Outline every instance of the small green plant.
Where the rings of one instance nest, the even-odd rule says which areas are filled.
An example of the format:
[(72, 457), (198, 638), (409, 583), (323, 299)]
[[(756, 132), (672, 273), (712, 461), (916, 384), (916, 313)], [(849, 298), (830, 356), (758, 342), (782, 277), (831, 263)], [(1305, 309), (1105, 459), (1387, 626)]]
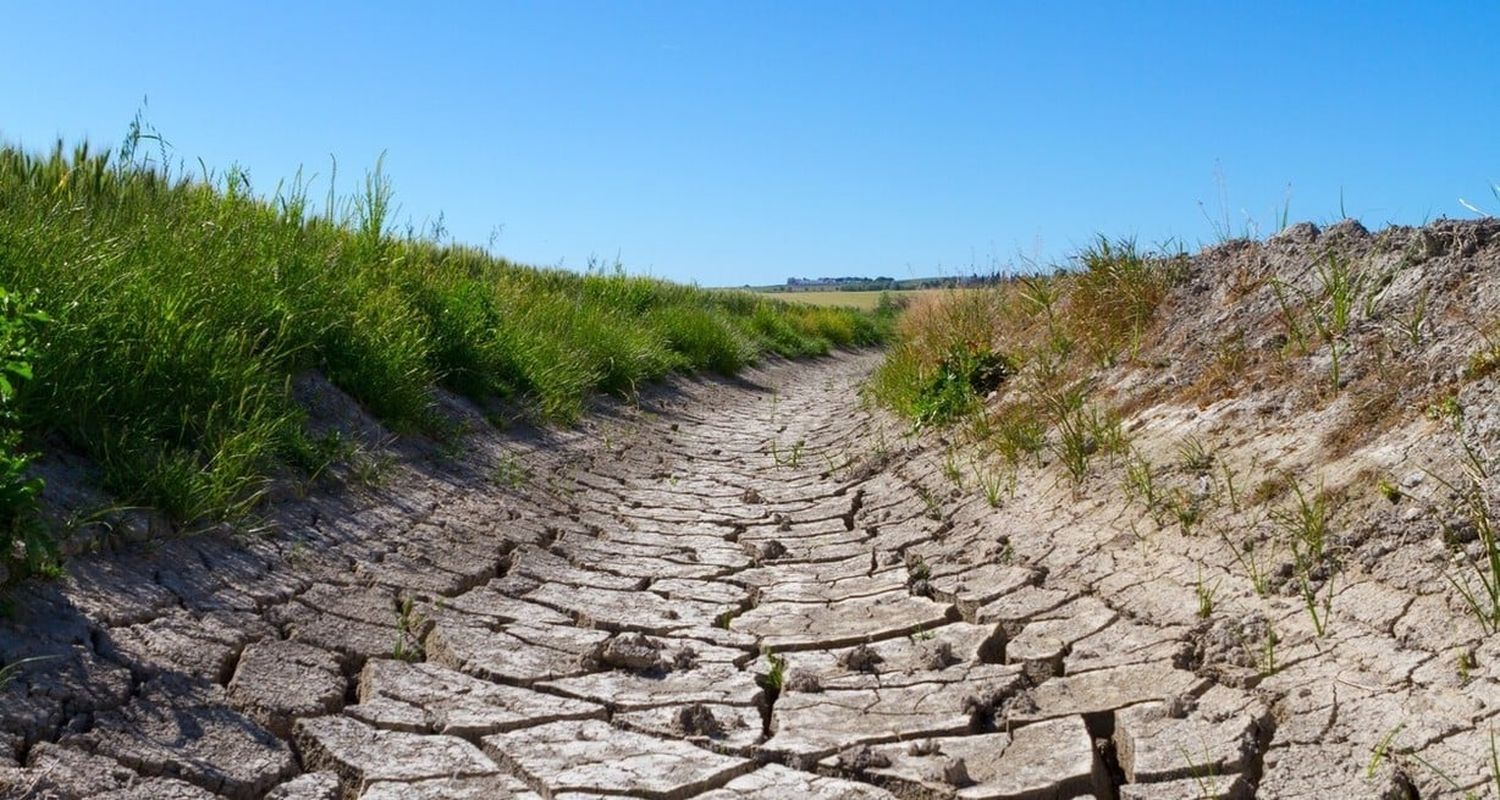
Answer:
[(1159, 491), (1155, 481), (1153, 467), (1151, 463), (1137, 453), (1132, 453), (1125, 462), (1123, 487), (1128, 502), (1140, 501), (1148, 513), (1155, 514), (1160, 504)]
[(1190, 492), (1179, 487), (1175, 487), (1168, 497), (1164, 504), (1166, 509), (1177, 522), (1182, 535), (1187, 536), (1193, 535), (1199, 525), (1203, 521), (1204, 511), (1202, 507), (1202, 500), (1196, 493)]
[(370, 489), (381, 488), (389, 482), (392, 470), (396, 463), (394, 456), (384, 451), (372, 452), (360, 447), (350, 457), (348, 463), (350, 477), (357, 485)]
[(1215, 607), (1215, 600), (1219, 586), (1219, 582), (1215, 580), (1212, 584), (1206, 583), (1200, 566), (1195, 587), (1195, 593), (1198, 603), (1197, 616), (1201, 619), (1208, 619), (1212, 614)]
[(1263, 641), (1260, 646), (1260, 653), (1257, 662), (1257, 670), (1262, 676), (1267, 677), (1274, 675), (1279, 669), (1276, 654), (1276, 650), (1279, 640), (1275, 630), (1274, 624), (1268, 621)]
[(1330, 575), (1322, 588), (1323, 595), (1319, 597), (1319, 589), (1315, 585), (1308, 572), (1308, 566), (1304, 564), (1298, 568), (1299, 592), (1302, 598), (1304, 606), (1313, 624), (1316, 633), (1319, 638), (1325, 637), (1331, 616), (1331, 604), (1334, 592), (1334, 577)]
[(1436, 422), (1446, 422), (1456, 431), (1461, 431), (1463, 427), (1464, 411), (1456, 393), (1451, 392), (1426, 406), (1425, 413), (1427, 417)]
[(396, 614), (397, 618), (395, 639), (392, 650), (392, 655), (395, 659), (412, 662), (421, 660), (422, 656), (420, 645), (414, 646), (408, 646), (408, 641), (415, 641), (415, 628), (418, 623), (413, 613), (413, 602), (410, 598), (406, 598), (397, 605)]
[(32, 455), (22, 452), (21, 420), (17, 410), (17, 395), (22, 384), (33, 379), (32, 362), (36, 355), (37, 329), (52, 321), (47, 315), (32, 308), (30, 303), (17, 294), (0, 288), (0, 565), (10, 558), (32, 571), (51, 566), (52, 545), (30, 518), (35, 509), (38, 496), (43, 489), (43, 480), (26, 474)]
[(497, 462), (491, 474), (491, 480), (495, 485), (512, 489), (518, 489), (528, 481), (530, 476), (530, 471), (513, 452), (506, 452)]
[(1272, 511), (1270, 517), (1289, 537), (1295, 559), (1299, 564), (1304, 562), (1309, 566), (1321, 564), (1326, 556), (1326, 543), (1328, 532), (1328, 496), (1321, 486), (1314, 490), (1305, 490), (1293, 479), (1288, 485), (1294, 495), (1294, 502), (1290, 506)]
[(1422, 340), (1422, 334), (1427, 314), (1428, 298), (1428, 290), (1424, 287), (1419, 294), (1410, 313), (1397, 318), (1398, 331), (1402, 339), (1413, 348), (1420, 347)]
[(976, 461), (973, 466), (975, 479), (988, 505), (993, 508), (1000, 507), (1011, 481), (1014, 480), (1014, 472), (1007, 473), (999, 469), (986, 469), (983, 465)]
[(1185, 472), (1192, 474), (1203, 474), (1208, 472), (1212, 467), (1215, 461), (1213, 454), (1196, 436), (1187, 436), (1176, 445), (1179, 458), (1179, 467)]
[(1231, 509), (1234, 513), (1239, 513), (1241, 509), (1240, 495), (1235, 482), (1239, 473), (1226, 463), (1220, 461), (1220, 469), (1223, 485), (1229, 501)]
[(1222, 796), (1219, 790), (1217, 769), (1213, 758), (1208, 749), (1208, 745), (1203, 743), (1202, 761), (1197, 760), (1185, 747), (1179, 747), (1180, 753), (1189, 767), (1189, 772), (1197, 789), (1199, 800), (1219, 800)]
[(964, 487), (964, 480), (963, 473), (959, 465), (955, 448), (950, 446), (945, 453), (941, 468), (943, 475), (961, 491)]
[(938, 364), (934, 372), (917, 394), (913, 406), (915, 424), (919, 427), (949, 425), (974, 411), (983, 397), (1016, 372), (1016, 365), (1007, 357), (983, 347), (954, 347)]
[(924, 507), (924, 516), (933, 521), (941, 521), (942, 517), (942, 511), (939, 498), (930, 490), (925, 486), (917, 486), (916, 492)]
[(1269, 559), (1260, 555), (1260, 551), (1251, 541), (1247, 541), (1243, 547), (1237, 546), (1229, 537), (1228, 532), (1221, 532), (1221, 536), (1236, 562), (1244, 571), (1256, 594), (1261, 597), (1268, 597), (1270, 589)]
[(1405, 722), (1398, 724), (1386, 732), (1371, 750), (1372, 755), (1366, 769), (1366, 780), (1373, 780), (1376, 776), (1381, 765), (1388, 757), (1395, 739), (1405, 727)]
[(1488, 787), (1489, 791), (1484, 794), (1471, 790), (1467, 790), (1449, 774), (1418, 754), (1410, 753), (1410, 758), (1430, 771), (1446, 783), (1456, 792), (1461, 792), (1465, 800), (1478, 800), (1491, 794), (1500, 796), (1500, 746), (1497, 745), (1495, 732), (1492, 727), (1490, 731), (1489, 776)]
[(1401, 489), (1394, 483), (1386, 479), (1381, 479), (1377, 484), (1377, 490), (1386, 500), (1392, 504), (1397, 504), (1403, 499), (1404, 495)]
[(1473, 671), (1477, 668), (1477, 661), (1473, 650), (1469, 649), (1465, 649), (1460, 651), (1456, 659), (1457, 674), (1461, 685), (1467, 685), (1471, 679)]
[(1460, 593), (1465, 605), (1487, 634), (1500, 632), (1500, 542), (1497, 542), (1489, 499), (1477, 477), (1471, 475), (1462, 486), (1443, 481), (1451, 491), (1458, 495), (1468, 521), (1476, 531), (1482, 554), (1478, 562), (1469, 562), (1471, 569), (1461, 577), (1447, 576), (1449, 583)]
[(1500, 369), (1500, 340), (1485, 334), (1483, 346), (1471, 355), (1466, 365), (1464, 375), (1468, 380), (1479, 380), (1491, 374)]
[(773, 694), (779, 694), (785, 686), (787, 671), (786, 658), (768, 649), (762, 652), (770, 669), (767, 673), (756, 676), (756, 682), (763, 689)]

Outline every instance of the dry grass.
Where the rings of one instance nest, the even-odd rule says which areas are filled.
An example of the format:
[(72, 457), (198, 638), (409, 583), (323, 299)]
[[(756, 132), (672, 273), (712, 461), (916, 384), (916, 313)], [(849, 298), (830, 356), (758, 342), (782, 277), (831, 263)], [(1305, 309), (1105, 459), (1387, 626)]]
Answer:
[(896, 303), (909, 303), (934, 294), (939, 294), (953, 290), (937, 289), (922, 289), (916, 290), (872, 291), (823, 291), (767, 292), (761, 293), (782, 301), (824, 307), (849, 307), (868, 311), (876, 309), (879, 305), (883, 296)]

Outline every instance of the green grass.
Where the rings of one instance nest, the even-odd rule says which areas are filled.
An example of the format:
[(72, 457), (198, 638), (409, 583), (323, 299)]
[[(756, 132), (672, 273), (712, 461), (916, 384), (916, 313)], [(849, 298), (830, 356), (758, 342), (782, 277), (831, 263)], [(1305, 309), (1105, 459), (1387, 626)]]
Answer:
[(768, 354), (807, 356), (883, 341), (888, 324), (875, 314), (786, 303), (745, 292), (703, 290), (603, 269), (584, 274), (519, 266), (475, 248), (392, 230), (392, 189), (377, 165), (355, 198), (330, 197), (316, 213), (301, 175), (267, 193), (254, 192), (245, 173), (188, 175), (139, 162), (131, 145), (117, 159), (82, 144), (69, 153), (60, 145), (44, 155), (0, 145), (0, 284), (50, 316), (34, 348), (33, 377), (18, 387), (13, 418), (31, 443), (55, 434), (97, 461), (107, 489), (123, 502), (157, 506), (184, 522), (234, 518), (252, 507), (270, 475), (286, 467), (315, 471), (330, 455), (306, 434), (304, 414), (289, 392), (293, 377), (316, 369), (397, 431), (442, 432), (433, 410), (437, 386), (563, 424), (576, 420), (593, 394), (628, 396), (644, 383), (693, 369), (732, 373)]

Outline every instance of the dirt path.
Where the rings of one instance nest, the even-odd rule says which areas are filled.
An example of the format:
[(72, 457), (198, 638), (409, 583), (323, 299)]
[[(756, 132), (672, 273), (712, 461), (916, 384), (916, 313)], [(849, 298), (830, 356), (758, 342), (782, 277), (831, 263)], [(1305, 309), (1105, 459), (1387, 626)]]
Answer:
[[(1060, 560), (1056, 549), (1021, 558), (985, 503), (938, 494), (934, 453), (904, 448), (890, 423), (862, 408), (853, 387), (879, 357), (865, 353), (764, 369), (738, 381), (688, 382), (562, 435), (474, 433), (467, 453), (414, 449), (367, 491), (285, 502), (270, 533), (254, 537), (201, 536), (76, 562), (66, 580), (32, 585), (18, 597), (0, 634), (0, 665), (31, 657), (0, 697), (0, 788), (14, 796), (233, 797), (680, 797), (1188, 797), (1241, 791), (1259, 779), (1274, 720), (1260, 698), (1194, 673), (1188, 626), (1142, 622), (1110, 598), (1026, 564)], [(315, 416), (352, 424), (348, 406), (325, 394)], [(1124, 599), (1150, 575), (1115, 581)]]

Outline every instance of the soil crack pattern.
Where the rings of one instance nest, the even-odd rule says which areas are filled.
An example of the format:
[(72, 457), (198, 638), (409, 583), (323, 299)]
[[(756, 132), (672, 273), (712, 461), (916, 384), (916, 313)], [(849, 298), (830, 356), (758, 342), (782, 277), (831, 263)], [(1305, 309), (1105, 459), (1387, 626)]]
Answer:
[[(630, 404), (604, 407), (574, 432), (496, 431), (462, 401), (448, 400), (444, 410), (474, 425), (466, 453), (424, 443), (397, 444), (391, 474), (381, 484), (281, 501), (257, 535), (213, 533), (77, 560), (63, 580), (23, 586), (0, 633), (0, 664), (18, 664), (0, 693), (0, 792), (14, 797), (447, 798), (913, 798), (1186, 797), (1243, 795), (1258, 781), (1274, 720), (1264, 697), (1191, 671), (1189, 626), (1154, 625), (1014, 554), (973, 505), (933, 497), (929, 453), (860, 401), (857, 388), (880, 354), (850, 353), (802, 364), (773, 363), (733, 380), (683, 380)], [(320, 405), (344, 425), (378, 426), (327, 385)]]

